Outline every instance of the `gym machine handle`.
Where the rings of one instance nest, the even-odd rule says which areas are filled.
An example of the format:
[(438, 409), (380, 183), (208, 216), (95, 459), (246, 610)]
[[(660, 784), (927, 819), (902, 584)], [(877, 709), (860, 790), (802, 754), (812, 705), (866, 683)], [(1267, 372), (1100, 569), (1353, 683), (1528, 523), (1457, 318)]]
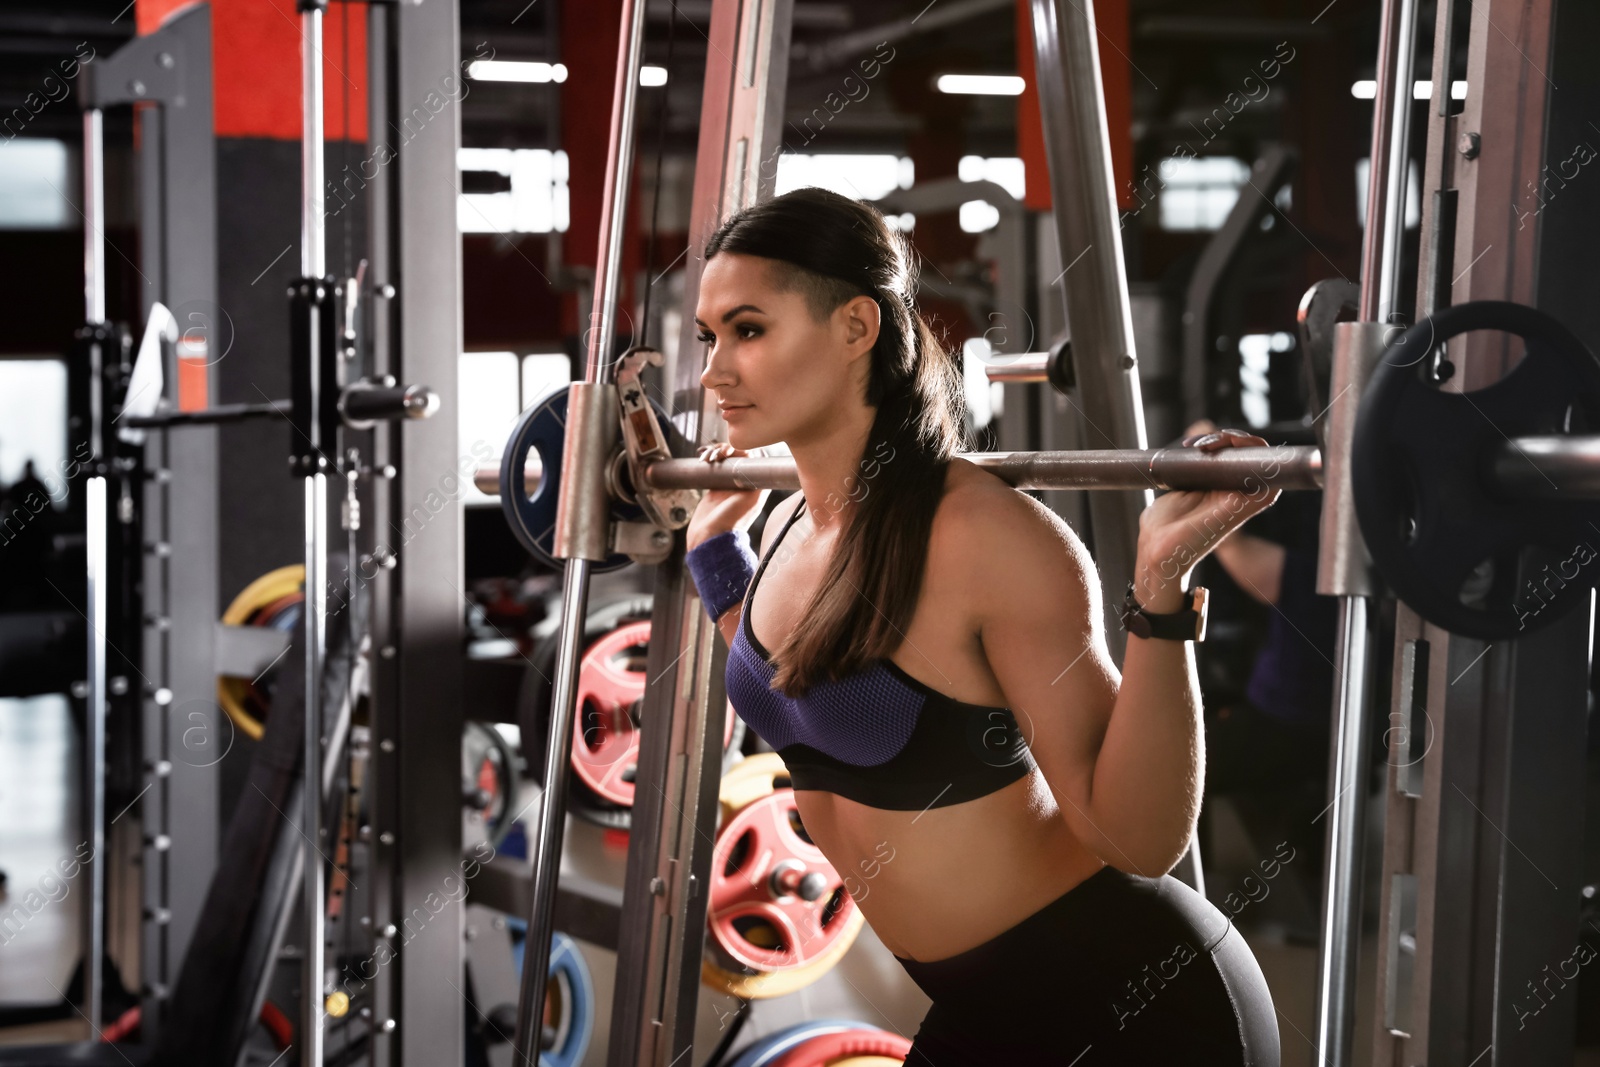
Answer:
[(1059, 393), (1068, 394), (1076, 385), (1069, 337), (1062, 337), (1053, 342), (1046, 351), (1011, 355), (998, 352), (985, 361), (985, 374), (990, 383), (1050, 383)]
[(161, 429), (179, 426), (212, 425), (243, 421), (253, 418), (267, 416), (281, 417), (290, 409), (290, 400), (280, 400), (261, 403), (247, 403), (216, 406), (199, 411), (167, 411), (141, 416), (128, 416), (119, 420), (120, 425), (132, 428), (156, 428)]
[(428, 386), (417, 384), (395, 385), (391, 377), (382, 384), (363, 382), (353, 384), (345, 390), (339, 402), (339, 410), (345, 424), (352, 429), (369, 429), (378, 421), (392, 421), (402, 419), (425, 419), (436, 413), (440, 406), (439, 396)]

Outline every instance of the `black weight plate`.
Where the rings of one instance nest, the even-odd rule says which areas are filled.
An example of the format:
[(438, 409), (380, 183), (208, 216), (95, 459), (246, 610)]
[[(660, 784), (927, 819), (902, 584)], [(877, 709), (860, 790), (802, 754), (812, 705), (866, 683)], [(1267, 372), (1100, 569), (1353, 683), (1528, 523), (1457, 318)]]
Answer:
[[(1548, 314), (1510, 302), (1478, 301), (1451, 307), (1417, 323), (1389, 345), (1372, 374), (1358, 414), (1351, 455), (1354, 498), (1361, 530), (1375, 565), (1396, 594), (1425, 619), (1452, 632), (1485, 640), (1514, 638), (1549, 624), (1582, 599), (1600, 574), (1600, 567), (1568, 573), (1572, 561), (1593, 559), (1600, 537), (1600, 507), (1581, 499), (1518, 499), (1496, 493), (1482, 475), (1492, 451), (1518, 436), (1593, 432), (1600, 424), (1600, 365), (1579, 339)], [(1468, 393), (1447, 392), (1423, 380), (1418, 371), (1435, 345), (1479, 329), (1500, 331), (1522, 337), (1527, 354), (1502, 380)], [(1532, 585), (1552, 562), (1568, 580)]]
[(481, 767), (487, 759), (492, 766), (498, 794), (482, 812), (489, 844), (497, 850), (511, 830), (512, 819), (522, 810), (519, 802), (520, 784), (516, 756), (509, 744), (492, 724), (473, 720), (465, 720), (463, 735), (463, 797), (476, 786)]

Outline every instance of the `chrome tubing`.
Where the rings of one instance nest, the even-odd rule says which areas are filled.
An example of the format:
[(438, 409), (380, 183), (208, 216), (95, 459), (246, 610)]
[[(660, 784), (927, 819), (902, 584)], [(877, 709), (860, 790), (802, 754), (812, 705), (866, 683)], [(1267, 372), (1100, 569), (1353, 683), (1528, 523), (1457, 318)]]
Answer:
[[(593, 532), (593, 510), (603, 503), (583, 488), (591, 479), (564, 478), (558, 500), (557, 527), (573, 536), (558, 536), (557, 555), (567, 560), (563, 578), (562, 622), (553, 689), (543, 791), (537, 833), (533, 848), (532, 893), (513, 1045), (513, 1058), (531, 1063), (540, 1059), (539, 1038), (544, 1009), (551, 936), (565, 825), (567, 786), (570, 772), (569, 745), (574, 720), (580, 648), (587, 610), (589, 576), (595, 553), (583, 531)], [(621, 281), (628, 190), (632, 173), (639, 73), (642, 59), (645, 0), (629, 0), (623, 8), (599, 243), (599, 264), (587, 342), (586, 390), (574, 390), (574, 399), (585, 411), (613, 392), (616, 364), (608, 362), (616, 334), (615, 318)], [(579, 455), (586, 446), (591, 452), (604, 437), (592, 419), (580, 418), (567, 422), (566, 450), (580, 468), (598, 470), (605, 456)]]
[[(82, 911), (84, 958), (84, 984), (81, 1009), (93, 1033), (102, 1025), (105, 892), (105, 726), (107, 710), (106, 623), (108, 517), (106, 504), (107, 484), (103, 474), (94, 474), (85, 482), (88, 634), (87, 639), (87, 703), (85, 726), (86, 826), (91, 855), (87, 900)], [(102, 111), (92, 107), (83, 114), (83, 180), (85, 323), (92, 328), (105, 322), (103, 135)], [(92, 454), (103, 460), (101, 385), (102, 357), (89, 366), (91, 409), (88, 426)]]
[[(322, 840), (322, 674), (326, 635), (327, 503), (326, 474), (318, 471), (304, 478), (305, 638), (305, 729), (303, 753), (301, 832), (304, 839), (302, 878), (305, 937), (303, 953), (300, 1063), (320, 1067), (324, 1059), (325, 894)], [(302, 276), (320, 280), (326, 269), (322, 189), (324, 182), (323, 136), (323, 12), (312, 6), (301, 11), (302, 49)], [(320, 330), (310, 331), (314, 362), (311, 370), (312, 410), (329, 398), (318, 397), (320, 376), (316, 364), (334, 354), (318, 350)]]
[[(1368, 799), (1363, 746), (1368, 732), (1366, 699), (1370, 636), (1366, 622), (1372, 581), (1354, 547), (1362, 545), (1345, 477), (1336, 474), (1335, 483), (1347, 492), (1331, 492), (1324, 500), (1323, 537), (1338, 531), (1343, 553), (1339, 559), (1319, 558), (1319, 592), (1341, 598), (1337, 643), (1339, 674), (1334, 696), (1329, 779), (1330, 802), (1317, 986), (1316, 1045), (1319, 1061), (1331, 1067), (1347, 1067), (1352, 1061), (1355, 991), (1360, 938), (1363, 837)], [(1381, 16), (1358, 319), (1363, 325), (1389, 321), (1398, 289), (1407, 171), (1407, 138), (1412, 97), (1417, 0), (1384, 0)], [(1352, 422), (1366, 378), (1361, 368), (1334, 366), (1334, 378), (1346, 378), (1353, 386), (1332, 401), (1344, 407), (1346, 421)], [(1336, 349), (1336, 359), (1361, 359), (1368, 346), (1349, 342)], [(1346, 451), (1334, 465), (1349, 459)]]

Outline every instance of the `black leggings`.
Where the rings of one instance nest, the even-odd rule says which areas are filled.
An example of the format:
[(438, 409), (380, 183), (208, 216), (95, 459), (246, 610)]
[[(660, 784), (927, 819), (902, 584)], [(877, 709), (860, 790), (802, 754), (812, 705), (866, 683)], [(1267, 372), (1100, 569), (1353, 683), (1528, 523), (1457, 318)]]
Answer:
[(1279, 1066), (1279, 1035), (1272, 998), (1256, 959), (1224, 913), (1170, 874), (1152, 880), (1107, 866), (1039, 911), (981, 945), (946, 959), (924, 962), (895, 957), (933, 1002), (918, 1031), (906, 1061), (907, 1067), (987, 1067), (994, 1064), (1063, 1067), (1170, 1067), (1175, 1064)]

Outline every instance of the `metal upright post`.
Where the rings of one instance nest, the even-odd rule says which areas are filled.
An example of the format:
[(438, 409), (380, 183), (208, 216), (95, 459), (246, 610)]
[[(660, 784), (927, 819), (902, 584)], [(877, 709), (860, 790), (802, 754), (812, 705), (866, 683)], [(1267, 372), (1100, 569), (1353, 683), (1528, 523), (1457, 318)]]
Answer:
[(1330, 755), (1328, 823), (1317, 997), (1316, 1043), (1320, 1061), (1335, 1067), (1350, 1064), (1362, 905), (1363, 834), (1366, 822), (1369, 725), (1366, 701), (1371, 644), (1367, 598), (1377, 594), (1376, 583), (1357, 524), (1347, 462), (1357, 408), (1368, 377), (1385, 343), (1385, 323), (1392, 317), (1399, 289), (1417, 0), (1384, 0), (1381, 19), (1358, 323), (1336, 326), (1328, 437), (1327, 476), (1321, 527), (1318, 593), (1340, 597)]
[[(1583, 880), (1583, 824), (1569, 815), (1582, 807), (1592, 602), (1536, 632), (1491, 642), (1451, 633), (1400, 603), (1395, 613), (1393, 688), (1374, 1009), (1370, 1045), (1373, 1065), (1570, 1063), (1580, 1001), (1554, 973), (1571, 951)], [(1541, 0), (1441, 0), (1436, 11), (1417, 301), (1419, 313), (1475, 300), (1509, 300), (1554, 314), (1593, 350), (1600, 345), (1587, 266), (1594, 240), (1592, 201), (1581, 195), (1550, 196), (1574, 144), (1588, 140), (1597, 98), (1589, 72), (1597, 23), (1594, 5)], [(1407, 357), (1444, 392), (1473, 392), (1506, 377), (1526, 348), (1504, 333), (1482, 330)], [(1520, 575), (1496, 565), (1494, 581), (1515, 590), (1539, 564), (1524, 556)], [(1581, 490), (1561, 469), (1545, 472), (1562, 494)], [(1453, 100), (1449, 90), (1457, 78), (1466, 83), (1465, 99)]]
[(604, 460), (619, 431), (619, 408), (615, 393), (615, 366), (610, 362), (621, 277), (627, 203), (632, 169), (638, 76), (641, 60), (646, 0), (629, 0), (623, 8), (608, 155), (594, 303), (590, 321), (585, 381), (574, 383), (569, 391), (565, 470), (558, 503), (556, 555), (567, 560), (563, 581), (561, 634), (556, 665), (539, 825), (533, 852), (533, 899), (529, 916), (514, 1044), (515, 1055), (531, 1063), (538, 1059), (555, 900), (563, 840), (580, 648), (586, 619), (590, 563), (609, 557)]
[(104, 322), (105, 316), (104, 248), (101, 229), (104, 224), (103, 143), (102, 111), (98, 108), (89, 108), (83, 114), (84, 156), (83, 161), (84, 254), (86, 321), (91, 324)]
[[(295, 414), (313, 430), (304, 468), (305, 648), (305, 707), (304, 764), (302, 777), (303, 903), (305, 934), (302, 987), (300, 1063), (317, 1067), (323, 1063), (324, 879), (322, 840), (322, 667), (326, 631), (327, 491), (322, 452), (334, 442), (321, 440), (322, 408), (337, 399), (323, 394), (323, 361), (336, 358), (335, 352), (322, 350), (323, 329), (320, 319), (330, 312), (324, 301), (311, 297), (303, 311), (310, 316), (306, 350), (311, 366), (298, 370), (305, 378), (306, 409)], [(326, 272), (324, 219), (322, 213), (323, 139), (322, 15), (326, 0), (301, 0), (302, 98), (302, 179), (301, 284), (319, 287)]]
[[(1079, 407), (1086, 439), (1080, 447), (1102, 449), (1142, 449), (1146, 447), (1142, 400), (1136, 362), (1130, 301), (1114, 191), (1109, 140), (1092, 0), (1031, 0), (1039, 93), (1049, 167), (1054, 221), (1059, 244)], [(1096, 561), (1102, 580), (1104, 630), (1114, 656), (1120, 661), (1126, 642), (1118, 617), (1126, 585), (1133, 577), (1140, 514), (1154, 499), (1147, 491), (1092, 494), (1089, 501)]]
[(1367, 223), (1363, 236), (1362, 287), (1359, 318), (1365, 322), (1388, 322), (1394, 313), (1400, 285), (1399, 275), (1406, 202), (1406, 190), (1417, 11), (1416, 0), (1385, 0), (1382, 15), (1367, 196)]
[(1370, 648), (1367, 598), (1377, 594), (1377, 584), (1356, 524), (1348, 459), (1360, 397), (1382, 347), (1385, 328), (1380, 322), (1338, 323), (1330, 390), (1335, 397), (1330, 406), (1319, 567), (1318, 593), (1341, 597), (1332, 716), (1327, 841), (1318, 995), (1318, 1042), (1330, 1064), (1348, 1063), (1360, 928), (1363, 848), (1362, 841), (1367, 803), (1366, 776), (1369, 730), (1366, 702)]
[[(1095, 449), (1145, 449), (1146, 436), (1129, 295), (1114, 186), (1093, 0), (1032, 0), (1037, 76), (1055, 224), (1063, 270), (1062, 275), (1083, 436), (1080, 447)], [(1104, 632), (1112, 655), (1120, 663), (1127, 643), (1118, 617), (1125, 589), (1134, 577), (1140, 513), (1155, 500), (1152, 490), (1090, 494), (1089, 501), (1096, 564), (1101, 577)], [(1197, 838), (1191, 830), (1190, 846), (1177, 866), (1178, 876), (1203, 894), (1204, 882)]]
[(90, 415), (88, 425), (94, 472), (85, 483), (86, 523), (88, 647), (87, 669), (88, 703), (85, 724), (84, 802), (91, 855), (88, 893), (82, 909), (83, 989), (81, 1009), (93, 1033), (101, 1027), (104, 894), (105, 890), (104, 819), (105, 775), (105, 726), (107, 702), (106, 638), (107, 610), (107, 527), (103, 385), (103, 346), (91, 336), (105, 321), (103, 154), (102, 111), (91, 107), (83, 115), (83, 188), (86, 343), (83, 349), (90, 354), (89, 366), (80, 369), (89, 376)]
[[(440, 416), (403, 425), (380, 423), (373, 433), (372, 467), (385, 475), (370, 479), (374, 536), (372, 590), (371, 668), (373, 749), (366, 786), (373, 811), (371, 840), (366, 850), (373, 931), (382, 952), (396, 955), (372, 980), (371, 1021), (374, 1062), (407, 1067), (448, 1067), (462, 1063), (466, 1011), (463, 972), (464, 902), (438, 896), (464, 874), (459, 760), (438, 757), (461, 746), (463, 605), (462, 506), (458, 494), (440, 492), (444, 458), (459, 455), (458, 372), (462, 342), (462, 287), (458, 206), (463, 51), (458, 0), (430, 0), (422, 4), (368, 4), (370, 149), (384, 160), (367, 190), (372, 321), (370, 374), (429, 384), (440, 400)], [(431, 914), (428, 936), (407, 936), (406, 919)], [(455, 96), (432, 115), (441, 87)]]
[[(729, 714), (722, 675), (727, 647), (706, 617), (680, 554), (655, 568), (649, 674), (656, 681), (644, 691), (642, 717), (670, 728), (644, 731), (641, 742), (618, 949), (620, 958), (649, 962), (619, 970), (613, 992), (608, 1062), (613, 1067), (664, 1066), (691, 1060), (698, 1014), (703, 948), (719, 792), (724, 716)], [(668, 352), (659, 379), (674, 421), (690, 440), (704, 442), (725, 435), (712, 395), (699, 384), (705, 357), (693, 319), (706, 239), (733, 213), (772, 196), (782, 143), (793, 0), (713, 0), (704, 28), (708, 39), (683, 282), (681, 329), (675, 351)]]
[[(140, 528), (149, 550), (137, 566), (142, 573), (143, 628), (136, 655), (141, 686), (132, 699), (141, 701), (145, 785), (136, 813), (144, 842), (137, 869), (143, 904), (140, 953), (141, 1032), (146, 1042), (155, 1041), (164, 1025), (177, 968), (188, 950), (218, 854), (218, 762), (191, 747), (196, 706), (214, 710), (216, 676), (212, 653), (218, 602), (216, 480), (217, 428), (203, 425), (177, 435), (155, 434), (146, 445)], [(141, 282), (132, 318), (149, 321), (156, 303), (206, 320), (216, 309), (216, 159), (212, 102), (210, 5), (197, 3), (165, 20), (159, 28), (83, 65), (79, 87), (86, 110), (150, 102), (135, 114), (138, 144), (140, 237), (137, 269)], [(104, 278), (100, 253), (85, 244), (86, 304), (94, 301), (90, 276)], [(163, 359), (163, 400), (178, 405), (177, 370), (170, 355)], [(186, 397), (195, 408), (207, 407), (216, 394), (214, 376)], [(89, 349), (118, 341), (101, 325), (87, 331)], [(103, 212), (87, 228), (104, 244)]]

